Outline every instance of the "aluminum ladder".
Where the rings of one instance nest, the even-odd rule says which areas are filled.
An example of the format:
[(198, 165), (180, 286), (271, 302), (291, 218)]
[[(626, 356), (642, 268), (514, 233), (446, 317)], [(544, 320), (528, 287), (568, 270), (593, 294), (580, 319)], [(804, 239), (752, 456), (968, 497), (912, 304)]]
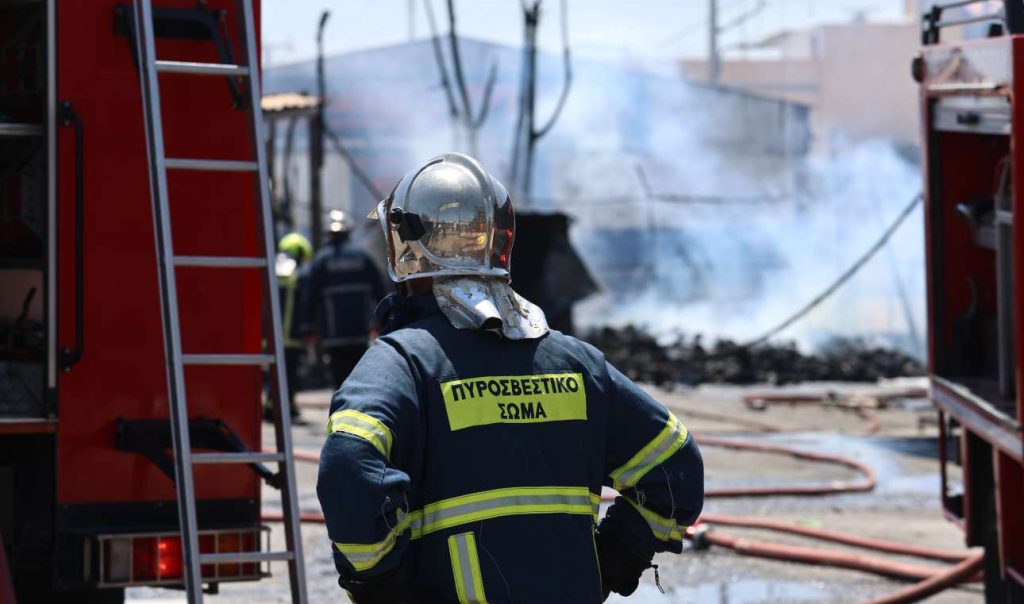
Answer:
[[(274, 262), (275, 248), (260, 104), (260, 84), (252, 0), (237, 0), (241, 15), (242, 65), (163, 61), (156, 58), (153, 10), (151, 0), (134, 0), (138, 61), (142, 92), (161, 299), (161, 310), (168, 376), (168, 389), (176, 487), (182, 545), (184, 586), (190, 604), (203, 602), (201, 564), (288, 562), (292, 603), (307, 604), (307, 595), (291, 434), (291, 421), (282, 348), (282, 334)], [(200, 553), (193, 471), (193, 464), (248, 464), (271, 463), (279, 467), (286, 550), (266, 552)], [(251, 173), (258, 196), (257, 223), (261, 225), (263, 256), (249, 257), (179, 256), (174, 253), (167, 183), (169, 170), (191, 170)], [(277, 452), (193, 453), (190, 442), (184, 368), (191, 365), (246, 365), (269, 366)], [(251, 115), (251, 156), (256, 160), (236, 161), (165, 157), (158, 73), (169, 72), (205, 76), (238, 77), (248, 81), (249, 111)], [(206, 354), (186, 353), (182, 350), (175, 268), (183, 266), (262, 270), (264, 354)]]

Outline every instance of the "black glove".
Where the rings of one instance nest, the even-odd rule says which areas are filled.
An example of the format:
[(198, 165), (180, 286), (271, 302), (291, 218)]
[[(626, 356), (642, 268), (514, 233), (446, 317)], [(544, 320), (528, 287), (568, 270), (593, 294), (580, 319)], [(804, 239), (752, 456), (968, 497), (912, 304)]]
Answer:
[(355, 581), (345, 582), (339, 579), (339, 583), (349, 594), (350, 598), (354, 604), (404, 604), (413, 600), (408, 591), (413, 579), (414, 563), (407, 556), (395, 570), (383, 576), (375, 577), (370, 581)]
[(355, 583), (350, 583), (344, 586), (354, 604), (403, 604), (408, 601), (406, 585), (400, 582), (384, 580), (367, 583), (363, 582)]
[(596, 533), (596, 544), (604, 593), (602, 598), (607, 599), (610, 592), (615, 592), (627, 597), (636, 590), (640, 578), (645, 569), (651, 567), (653, 553), (647, 554), (638, 551), (636, 545), (630, 542), (610, 518), (606, 518)]

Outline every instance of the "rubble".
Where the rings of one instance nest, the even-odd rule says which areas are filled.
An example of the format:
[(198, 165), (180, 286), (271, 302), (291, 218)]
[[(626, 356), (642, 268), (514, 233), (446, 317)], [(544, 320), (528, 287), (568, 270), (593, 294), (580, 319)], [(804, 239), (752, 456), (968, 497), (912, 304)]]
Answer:
[(604, 352), (610, 362), (633, 380), (664, 386), (679, 384), (693, 385), (705, 383), (754, 384), (786, 384), (815, 381), (874, 382), (884, 378), (925, 375), (925, 369), (917, 360), (897, 350), (881, 347), (859, 338), (836, 338), (812, 355), (801, 353), (794, 342), (770, 342), (751, 347), (726, 339), (717, 340), (713, 345), (705, 346), (700, 335), (677, 337), (674, 342), (660, 343), (654, 335), (633, 325), (622, 328), (604, 328), (583, 334), (583, 338)]

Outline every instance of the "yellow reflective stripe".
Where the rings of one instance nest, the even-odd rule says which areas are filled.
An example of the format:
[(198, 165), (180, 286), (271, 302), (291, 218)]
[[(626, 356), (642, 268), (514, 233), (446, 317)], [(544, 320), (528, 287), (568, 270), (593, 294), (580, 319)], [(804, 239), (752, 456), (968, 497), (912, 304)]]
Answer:
[(612, 487), (619, 491), (633, 486), (652, 469), (666, 460), (682, 446), (688, 434), (688, 429), (670, 412), (665, 426), (658, 435), (633, 456), (627, 463), (610, 473), (613, 483)]
[(662, 517), (654, 512), (641, 506), (628, 497), (623, 497), (634, 509), (638, 511), (648, 524), (652, 532), (656, 538), (662, 541), (683, 541), (683, 534), (687, 527), (678, 524), (674, 519)]
[(409, 529), (411, 539), (417, 539), (438, 531), (483, 520), (507, 516), (537, 514), (568, 514), (589, 516), (596, 522), (601, 501), (599, 495), (590, 492), (587, 487), (515, 487), (472, 493), (429, 504), (422, 509), (406, 513), (399, 509), (397, 524), (381, 542), (366, 544), (334, 543), (335, 547), (359, 572), (372, 568), (392, 550), (399, 536)]
[(451, 535), (448, 539), (448, 545), (458, 600), (460, 604), (486, 604), (486, 600), (474, 532)]
[(298, 279), (297, 271), (286, 277), (278, 277), (279, 288), (281, 285), (286, 289), (285, 303), (283, 311), (283, 321), (282, 330), (284, 337), (284, 346), (294, 348), (304, 346), (302, 340), (292, 338), (292, 325), (295, 312), (294, 308), (297, 289)]
[(392, 434), (389, 428), (374, 417), (352, 409), (345, 409), (334, 413), (330, 416), (328, 424), (328, 433), (342, 432), (360, 437), (368, 441), (376, 447), (386, 458), (390, 458), (390, 452), (392, 445)]
[(392, 550), (399, 536), (408, 529), (413, 520), (412, 515), (407, 515), (399, 509), (397, 524), (388, 534), (384, 540), (376, 543), (364, 544), (333, 543), (338, 550), (358, 572), (366, 571), (372, 568)]
[(506, 516), (532, 514), (569, 514), (594, 515), (593, 495), (587, 487), (513, 487), (463, 495), (427, 505), (422, 509), (421, 526), (414, 526), (414, 537), (426, 535), (436, 531), (482, 520)]

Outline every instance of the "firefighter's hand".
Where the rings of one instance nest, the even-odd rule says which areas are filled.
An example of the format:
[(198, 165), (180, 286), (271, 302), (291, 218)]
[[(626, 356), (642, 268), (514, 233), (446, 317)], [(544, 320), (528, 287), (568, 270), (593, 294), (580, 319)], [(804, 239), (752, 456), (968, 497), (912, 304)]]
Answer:
[(385, 581), (370, 583), (352, 583), (347, 586), (346, 590), (354, 604), (404, 604), (408, 601), (405, 584), (400, 581)]
[(651, 557), (639, 555), (612, 526), (602, 526), (596, 534), (596, 542), (603, 588), (603, 598), (606, 599), (612, 591), (627, 597), (636, 590), (641, 576), (645, 569), (651, 567)]

